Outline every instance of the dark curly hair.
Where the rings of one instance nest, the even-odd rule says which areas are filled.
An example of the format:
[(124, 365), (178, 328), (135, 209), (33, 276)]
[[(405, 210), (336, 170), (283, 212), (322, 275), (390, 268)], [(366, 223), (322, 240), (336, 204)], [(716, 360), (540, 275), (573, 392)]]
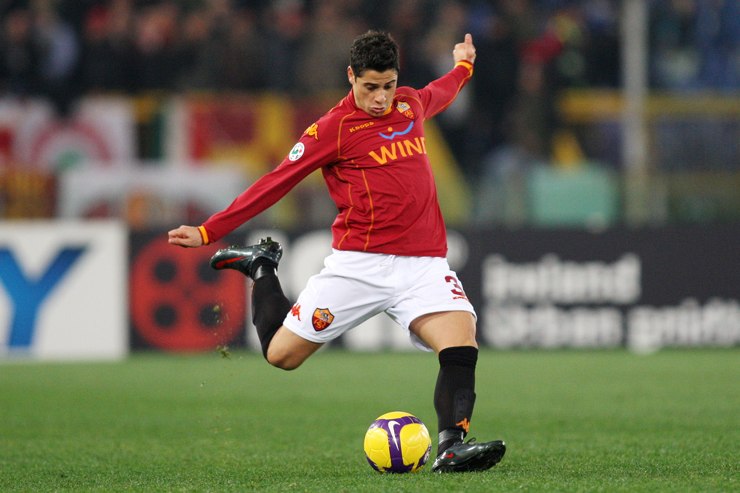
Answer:
[(399, 47), (389, 33), (375, 30), (371, 30), (358, 37), (354, 40), (350, 50), (350, 66), (355, 76), (361, 77), (365, 70), (374, 70), (378, 72), (383, 72), (387, 70), (392, 69), (399, 73)]

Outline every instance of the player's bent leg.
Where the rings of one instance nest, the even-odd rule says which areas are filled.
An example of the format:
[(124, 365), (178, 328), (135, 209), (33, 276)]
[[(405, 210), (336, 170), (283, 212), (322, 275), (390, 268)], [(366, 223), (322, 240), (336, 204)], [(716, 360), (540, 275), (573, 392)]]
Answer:
[(299, 336), (282, 325), (277, 331), (270, 342), (266, 354), (266, 359), (271, 365), (284, 370), (293, 370), (297, 368), (316, 351), (321, 348), (323, 344), (309, 341)]

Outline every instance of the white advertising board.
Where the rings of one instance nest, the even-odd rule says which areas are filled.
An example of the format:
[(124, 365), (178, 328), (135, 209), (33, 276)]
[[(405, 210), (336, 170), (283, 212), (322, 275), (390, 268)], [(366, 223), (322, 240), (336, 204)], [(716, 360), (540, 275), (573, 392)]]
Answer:
[(114, 221), (79, 222), (75, 221), (34, 221), (30, 222), (0, 222), (0, 359), (22, 357), (50, 360), (92, 359), (96, 360), (117, 359), (128, 354), (128, 266), (127, 229), (122, 223)]

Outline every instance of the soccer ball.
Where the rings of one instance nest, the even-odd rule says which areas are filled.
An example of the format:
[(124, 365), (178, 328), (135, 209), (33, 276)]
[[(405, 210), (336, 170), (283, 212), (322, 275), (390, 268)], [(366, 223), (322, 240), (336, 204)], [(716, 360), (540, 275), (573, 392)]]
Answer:
[(398, 473), (415, 472), (422, 468), (427, 461), (431, 451), (431, 441), (429, 433), (423, 422), (410, 413), (397, 411), (387, 413), (380, 416), (372, 423), (365, 434), (364, 443), (364, 449), (367, 460), (371, 467), (382, 473)]

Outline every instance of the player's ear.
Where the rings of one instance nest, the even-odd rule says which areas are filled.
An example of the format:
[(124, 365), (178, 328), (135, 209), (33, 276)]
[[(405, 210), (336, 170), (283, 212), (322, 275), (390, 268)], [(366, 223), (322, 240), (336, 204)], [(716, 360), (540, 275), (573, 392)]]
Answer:
[(347, 68), (347, 72), (348, 80), (351, 85), (353, 85), (355, 81), (355, 76), (351, 67), (352, 66), (348, 66)]

